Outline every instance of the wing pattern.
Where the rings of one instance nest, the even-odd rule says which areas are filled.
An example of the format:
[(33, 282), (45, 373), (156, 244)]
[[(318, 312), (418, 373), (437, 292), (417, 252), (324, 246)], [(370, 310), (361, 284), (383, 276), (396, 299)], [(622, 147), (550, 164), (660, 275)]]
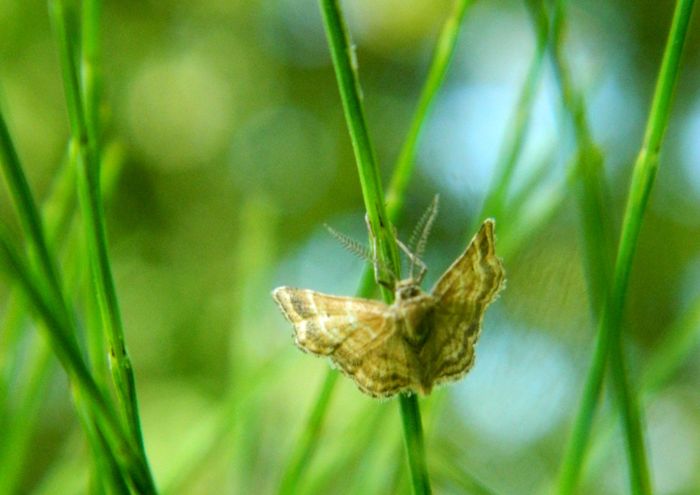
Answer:
[(280, 287), (272, 293), (287, 320), (293, 324), (295, 344), (302, 350), (321, 356), (329, 356), (335, 365), (345, 374), (352, 378), (363, 392), (376, 397), (386, 397), (410, 388), (415, 380), (415, 359), (409, 360), (410, 353), (400, 335), (396, 331), (396, 317), (391, 307), (381, 302), (367, 299), (332, 296), (309, 290)]
[(505, 272), (500, 259), (495, 255), (494, 222), (488, 218), (469, 244), (466, 250), (447, 270), (434, 286), (432, 293), (436, 300), (436, 305), (433, 313), (432, 334), (421, 351), (421, 362), (423, 366), (423, 381), (436, 384), (459, 379), (472, 368), (474, 360), (474, 346), (480, 332), (485, 309), (497, 296), (504, 284)]

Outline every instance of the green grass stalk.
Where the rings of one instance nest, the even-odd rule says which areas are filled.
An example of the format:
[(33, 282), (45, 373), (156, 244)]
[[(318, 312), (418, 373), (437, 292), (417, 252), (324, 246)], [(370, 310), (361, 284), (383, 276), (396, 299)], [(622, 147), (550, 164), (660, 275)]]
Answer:
[[(559, 493), (572, 493), (579, 475), (604, 374), (608, 354), (621, 355), (621, 332), (622, 316), (632, 263), (643, 216), (658, 167), (658, 156), (670, 113), (670, 105), (680, 66), (680, 58), (686, 37), (694, 0), (678, 0), (653, 99), (643, 144), (635, 164), (627, 203), (624, 214), (620, 242), (615, 264), (613, 284), (600, 320), (593, 359), (586, 380), (581, 406), (576, 419), (570, 445), (567, 451), (560, 478)], [(632, 490), (636, 494), (646, 494), (651, 492), (651, 487), (642, 432), (640, 415), (636, 399), (625, 384), (626, 372), (623, 361), (611, 358), (614, 385), (621, 407), (626, 435)]]
[(325, 414), (328, 409), (333, 390), (340, 375), (336, 372), (328, 372), (325, 377), (320, 389), (320, 393), (315, 402), (310, 415), (307, 420), (301, 436), (298, 440), (297, 445), (288, 461), (288, 468), (285, 472), (282, 479), (279, 490), (279, 494), (291, 494), (295, 493), (310, 456), (316, 449), (319, 440)]
[[(96, 69), (99, 7), (97, 2), (88, 2), (85, 17), (84, 37), (85, 53), (80, 59), (75, 38), (69, 31), (69, 20), (67, 8), (61, 0), (51, 0), (50, 5), (51, 18), (58, 42), (65, 94), (71, 127), (71, 154), (78, 173), (78, 190), (95, 292), (102, 315), (102, 324), (108, 346), (109, 364), (117, 398), (129, 430), (140, 450), (142, 459), (146, 462), (132, 366), (125, 344), (122, 321), (107, 248), (106, 231), (100, 185), (100, 160), (98, 142), (99, 131), (97, 127), (97, 73)], [(86, 70), (83, 81), (88, 81), (82, 86), (79, 74), (78, 60), (83, 60)], [(84, 91), (86, 87), (88, 92), (87, 97)]]
[[(357, 71), (357, 61), (355, 47), (351, 44), (338, 2), (331, 0), (320, 0), (324, 23), (340, 93), (342, 103), (358, 169), (358, 174), (368, 220), (377, 249), (376, 256), (380, 265), (390, 267), (394, 273), (398, 273), (399, 261), (398, 249), (387, 214), (380, 175), (365, 120)], [(382, 288), (385, 300), (390, 302), (394, 296), (386, 288)]]
[[(48, 374), (52, 370), (51, 351), (44, 341), (44, 335), (33, 335), (35, 343), (29, 346), (36, 351), (20, 363), (11, 359), (24, 329), (30, 309), (20, 290), (14, 287), (6, 304), (6, 312), (0, 332), (5, 338), (0, 340), (0, 363), (5, 376), (0, 386), (0, 398), (9, 398), (9, 391), (6, 383), (10, 376), (22, 374), (27, 377), (20, 397), (18, 410), (10, 416), (7, 403), (3, 408), (6, 414), (5, 420), (0, 422), (0, 438), (5, 439), (0, 444), (0, 466), (4, 466), (0, 473), (0, 493), (14, 493), (20, 480), (21, 472), (32, 438), (33, 430), (46, 390)], [(67, 244), (64, 250), (67, 254), (60, 264), (65, 267), (65, 283), (70, 293), (74, 293), (81, 277), (82, 258), (76, 247), (77, 243), (71, 230), (75, 216), (75, 172), (66, 159), (53, 183), (49, 197), (42, 206), (41, 216), (45, 221), (47, 243), (57, 251), (61, 244)], [(112, 194), (120, 167), (119, 160), (112, 159), (107, 162), (104, 172), (106, 195)], [(104, 442), (96, 437), (90, 441)], [(106, 452), (103, 444), (102, 451)]]
[(75, 330), (71, 319), (66, 316), (60, 303), (57, 303), (42, 277), (35, 274), (15, 246), (5, 226), (0, 223), (0, 266), (14, 278), (46, 326), (48, 338), (53, 350), (70, 378), (75, 401), (80, 413), (94, 419), (100, 430), (108, 440), (111, 450), (107, 455), (112, 456), (119, 460), (124, 473), (128, 475), (136, 490), (147, 494), (155, 493), (149, 471), (139, 451), (135, 448), (117, 415), (93, 378), (74, 341)]
[[(514, 112), (514, 116), (509, 120), (510, 124), (506, 132), (506, 136), (500, 148), (495, 170), (495, 174), (480, 214), (476, 221), (488, 217), (499, 218), (503, 212), (506, 204), (506, 199), (517, 163), (523, 148), (529, 125), (535, 98), (543, 72), (545, 56), (549, 40), (549, 28), (546, 16), (542, 15), (533, 16), (536, 41), (535, 52), (528, 68), (525, 81), (520, 91)], [(531, 4), (538, 0), (526, 0), (526, 4), (533, 10)]]
[[(396, 162), (386, 197), (387, 215), (392, 224), (398, 221), (403, 205), (406, 190), (413, 172), (416, 153), (421, 131), (433, 105), (436, 96), (444, 80), (454, 54), (461, 25), (468, 10), (474, 4), (473, 0), (457, 0), (440, 33), (427, 76), (423, 87), (405, 139)], [(292, 493), (309, 462), (317, 445), (322, 423), (329, 405), (331, 396), (337, 380), (337, 371), (329, 370), (318, 394), (300, 441), (292, 454), (281, 484), (280, 493)], [(356, 294), (360, 297), (371, 297), (375, 289), (373, 270), (369, 266), (363, 274)]]
[(435, 100), (436, 96), (444, 81), (454, 55), (461, 27), (466, 14), (473, 4), (475, 0), (458, 0), (454, 2), (453, 7), (444, 24), (439, 35), (425, 82), (421, 90), (417, 105), (411, 120), (408, 132), (398, 156), (386, 195), (387, 207), (387, 214), (392, 222), (397, 222), (403, 204), (407, 187), (413, 174), (415, 159), (421, 132)]
[[(639, 382), (640, 398), (645, 406), (650, 404), (687, 360), (700, 341), (700, 297), (697, 297), (684, 314), (663, 331), (664, 339), (656, 348), (656, 352), (651, 355)], [(609, 415), (602, 427), (593, 432), (592, 444), (591, 449), (592, 453), (584, 469), (587, 478), (591, 477), (603, 463), (605, 454), (609, 452), (615, 430), (613, 418)]]
[[(4, 118), (0, 111), (0, 160), (22, 228), (27, 239), (32, 263), (39, 271), (38, 275), (31, 272), (29, 267), (23, 267), (18, 247), (3, 225), (0, 234), (2, 245), (3, 261), (9, 271), (20, 278), (25, 284), (25, 290), (33, 285), (35, 296), (44, 298), (40, 302), (51, 312), (56, 324), (48, 325), (48, 335), (54, 351), (70, 376), (78, 380), (82, 386), (89, 388), (89, 393), (96, 402), (88, 404), (80, 402), (78, 391), (74, 389), (74, 397), (79, 410), (84, 407), (88, 409), (97, 404), (106, 406), (103, 412), (110, 409), (104, 400), (84, 363), (78, 344), (72, 313), (68, 308), (56, 267), (55, 258), (51, 253), (42, 222)], [(95, 446), (99, 440), (88, 432), (88, 440), (94, 451), (100, 450)], [(85, 418), (92, 413), (86, 409), (81, 414)], [(106, 457), (113, 454), (105, 452)]]
[[(572, 81), (569, 70), (564, 61), (561, 39), (564, 11), (564, 2), (560, 1), (556, 4), (551, 28), (553, 41), (551, 53), (556, 77), (559, 84), (563, 105), (571, 118), (577, 142), (576, 176), (580, 177), (576, 188), (584, 235), (586, 268), (593, 315), (599, 315), (609, 289), (612, 272), (610, 242), (610, 224), (604, 213), (606, 209), (604, 181), (602, 172), (603, 160), (602, 156), (592, 139), (588, 123), (583, 96), (577, 93)], [(612, 348), (612, 377), (619, 405), (624, 417), (628, 417), (627, 411), (634, 409), (636, 398), (625, 373), (625, 357), (621, 346)], [(546, 17), (542, 2), (529, 2), (528, 7), (536, 25), (542, 22), (537, 20)], [(636, 462), (631, 453), (628, 458), (631, 466), (631, 476), (640, 471), (631, 465)], [(630, 436), (631, 430), (626, 429), (628, 446), (635, 445), (635, 440)], [(571, 445), (575, 445), (577, 440), (573, 440)], [(627, 449), (632, 453), (633, 448)], [(592, 422), (592, 409), (590, 418)]]
[[(576, 154), (573, 166), (577, 180), (574, 184), (583, 230), (585, 264), (592, 311), (595, 316), (599, 314), (612, 277), (612, 230), (609, 219), (606, 214), (607, 194), (605, 190), (603, 170), (603, 157), (593, 139), (589, 124), (584, 97), (576, 87), (565, 57), (562, 39), (562, 33), (564, 29), (565, 0), (557, 0), (550, 23), (551, 41), (550, 56), (561, 99), (561, 103), (571, 122), (576, 141)], [(528, 10), (535, 24), (541, 23), (547, 17), (542, 0), (528, 1)]]
[[(355, 154), (368, 221), (376, 248), (374, 253), (380, 264), (387, 267), (397, 276), (400, 272), (400, 265), (397, 246), (385, 206), (379, 171), (370, 141), (360, 97), (359, 82), (357, 78), (357, 60), (353, 49), (350, 44), (347, 30), (343, 20), (337, 0), (320, 0), (324, 23), (348, 126)], [(419, 407), (416, 395), (401, 394), (399, 398), (404, 428), (404, 435), (414, 493), (419, 494), (430, 493)], [(393, 294), (382, 286), (383, 297), (387, 303), (393, 302)], [(383, 275), (379, 272), (378, 279)]]
[(425, 455), (425, 449), (421, 415), (417, 397), (415, 394), (408, 395), (403, 394), (399, 397), (406, 450), (408, 454), (409, 468), (414, 494), (431, 494), (431, 489), (426, 460)]
[[(79, 409), (86, 406), (85, 417), (91, 417), (101, 425), (115, 450), (120, 452), (127, 472), (131, 473), (135, 486), (147, 493), (152, 485), (148, 480), (150, 474), (141, 456), (133, 451), (112, 408), (91, 375), (82, 357), (76, 338), (75, 323), (66, 303), (55, 265), (55, 258), (51, 255), (44, 233), (41, 220), (3, 117), (0, 114), (0, 159), (29, 247), (38, 270), (38, 274), (24, 262), (14, 240), (3, 226), (0, 232), (0, 254), (3, 264), (9, 273), (14, 276), (46, 323), (52, 347), (72, 380), (74, 396)], [(92, 445), (94, 438), (88, 435)]]
[[(6, 303), (5, 314), (0, 331), (0, 370), (3, 376), (0, 382), (0, 409), (1, 413), (0, 428), (0, 464), (3, 468), (0, 473), (0, 493), (14, 493), (17, 488), (35, 420), (47, 382), (47, 376), (50, 369), (50, 350), (40, 336), (32, 336), (34, 342), (30, 347), (33, 351), (19, 363), (17, 348), (26, 327), (28, 307), (19, 289), (13, 288)], [(66, 164), (60, 170), (52, 186), (51, 194), (43, 208), (41, 217), (46, 219), (47, 242), (50, 246), (55, 244), (58, 237), (67, 229), (69, 213), (73, 206), (74, 182), (70, 167)], [(20, 375), (26, 369), (27, 378), (18, 402), (18, 409), (13, 414), (10, 410), (10, 389), (8, 383), (12, 376)]]
[[(55, 263), (45, 238), (44, 227), (32, 194), (2, 112), (0, 112), (0, 165), (10, 191), (12, 200), (18, 215), (22, 229), (27, 239), (29, 251), (36, 265), (49, 285), (51, 292), (57, 303), (61, 305), (61, 311), (66, 314), (68, 313)], [(72, 346), (77, 349), (77, 341), (74, 335), (66, 335)]]

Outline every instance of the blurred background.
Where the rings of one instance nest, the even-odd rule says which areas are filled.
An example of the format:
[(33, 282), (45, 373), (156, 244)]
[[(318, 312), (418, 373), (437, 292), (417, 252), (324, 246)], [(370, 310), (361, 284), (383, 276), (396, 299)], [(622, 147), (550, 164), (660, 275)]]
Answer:
[[(329, 368), (326, 361), (302, 354), (292, 345), (291, 330), (269, 296), (273, 287), (287, 285), (344, 295), (354, 294), (364, 265), (324, 232), (324, 222), (364, 242), (363, 202), (318, 8), (314, 0), (242, 1), (105, 1), (103, 51), (107, 158), (116, 170), (113, 186), (105, 193), (110, 249), (130, 352), (136, 373), (147, 448), (159, 487), (174, 493), (274, 493)], [(545, 493), (556, 476), (590, 359), (595, 328), (584, 272), (578, 205), (566, 179), (575, 145), (549, 64), (545, 67), (512, 188), (530, 193), (517, 212), (502, 211), (497, 218), (498, 247), (508, 272), (508, 288), (487, 315), (473, 371), (460, 383), (443, 388), (423, 403), (431, 471), (437, 493), (473, 493), (459, 481), (472, 478), (499, 494)], [(695, 11), (660, 167), (634, 263), (624, 329), (632, 380), (642, 391), (654, 484), (659, 494), (700, 493), (700, 354), (696, 345), (700, 324), (700, 18)], [(466, 17), (453, 63), (424, 130), (398, 231), (404, 240), (433, 196), (439, 192), (442, 206), (428, 248), (426, 290), (462, 250), (474, 232), (535, 47), (534, 29), (522, 1), (477, 1)], [(618, 233), (634, 158), (639, 149), (674, 2), (573, 0), (568, 7), (565, 51), (576, 86), (585, 96), (593, 138), (603, 152), (610, 221)], [(357, 50), (368, 123), (385, 182), (389, 177), (413, 112), (438, 33), (453, 3), (446, 0), (350, 0), (343, 2)], [(0, 0), (0, 85), (4, 110), (36, 195), (46, 197), (64, 156), (68, 125), (56, 49), (43, 1)], [(301, 485), (305, 493), (405, 493), (407, 482), (397, 402), (370, 400), (343, 377), (337, 384), (317, 452)], [(21, 493), (84, 493), (87, 489), (87, 454), (62, 370), (54, 362), (23, 470)], [(613, 404), (606, 399), (599, 412), (581, 493), (626, 493), (627, 485), (625, 454)], [(681, 335), (674, 359), (661, 358), (672, 335)], [(14, 216), (6, 194), (0, 198), (2, 218)]]

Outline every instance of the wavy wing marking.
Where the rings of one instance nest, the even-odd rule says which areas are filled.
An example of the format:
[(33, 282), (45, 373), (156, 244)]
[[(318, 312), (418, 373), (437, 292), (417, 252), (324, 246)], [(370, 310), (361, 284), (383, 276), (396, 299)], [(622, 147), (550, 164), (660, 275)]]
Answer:
[(317, 355), (328, 356), (342, 372), (352, 378), (363, 392), (376, 397), (386, 397), (410, 388), (413, 382), (415, 359), (411, 360), (404, 341), (396, 331), (396, 318), (391, 308), (382, 302), (364, 299), (328, 295), (309, 290), (281, 287), (273, 291), (273, 296), (287, 320), (293, 324), (295, 344), (303, 350)]
[(374, 397), (388, 397), (403, 391), (415, 390), (417, 385), (416, 377), (417, 363), (417, 358), (396, 330), (393, 318), (388, 318), (381, 333), (385, 336), (381, 345), (373, 345), (368, 348), (360, 346), (354, 339), (347, 339), (333, 354), (332, 359), (345, 374), (351, 377), (362, 391)]
[(281, 287), (273, 290), (273, 297), (278, 304), (287, 320), (293, 324), (295, 344), (303, 350), (314, 354), (326, 356), (331, 355), (349, 336), (360, 345), (364, 346), (377, 341), (378, 334), (375, 328), (382, 327), (388, 307), (382, 302), (363, 299), (328, 295), (313, 291), (286, 287)]
[(493, 219), (487, 219), (471, 241), (463, 254), (451, 265), (434, 286), (432, 293), (437, 300), (433, 317), (433, 332), (421, 351), (421, 361), (423, 365), (422, 381), (435, 384), (458, 379), (468, 372), (474, 361), (474, 346), (479, 335), (485, 309), (496, 297), (504, 285), (505, 271), (501, 262), (495, 252), (494, 223)]

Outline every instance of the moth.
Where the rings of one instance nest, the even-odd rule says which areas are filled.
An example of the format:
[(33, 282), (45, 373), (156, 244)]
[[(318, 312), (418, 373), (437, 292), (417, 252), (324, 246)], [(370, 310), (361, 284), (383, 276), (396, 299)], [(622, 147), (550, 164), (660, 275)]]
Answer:
[(401, 392), (417, 392), (427, 396), (436, 385), (461, 379), (474, 364), (476, 342), (480, 333), (485, 310), (504, 286), (505, 270), (495, 251), (494, 220), (486, 219), (462, 255), (458, 257), (440, 278), (428, 294), (419, 287), (426, 270), (424, 264), (409, 251), (413, 270), (414, 262), (422, 266), (419, 274), (396, 282), (394, 287), (395, 301), (390, 306), (378, 300), (330, 295), (310, 290), (287, 287), (276, 288), (272, 294), (286, 319), (293, 325), (295, 344), (303, 351), (320, 356), (328, 356), (342, 372), (353, 380), (361, 391), (374, 397), (388, 397)]

